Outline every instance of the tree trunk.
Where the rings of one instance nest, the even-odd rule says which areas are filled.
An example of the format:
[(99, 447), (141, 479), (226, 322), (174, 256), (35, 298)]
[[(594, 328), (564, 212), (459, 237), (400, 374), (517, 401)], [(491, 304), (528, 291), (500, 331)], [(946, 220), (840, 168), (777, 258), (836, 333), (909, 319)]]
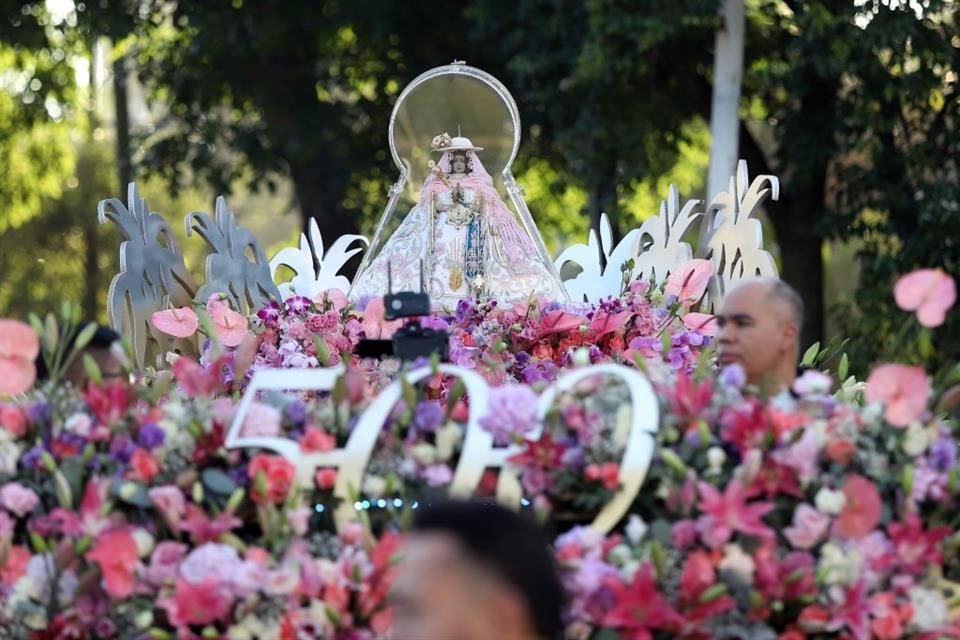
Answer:
[(803, 331), (801, 337), (803, 348), (823, 339), (824, 331), (824, 272), (822, 256), (823, 239), (819, 234), (813, 212), (822, 209), (824, 200), (824, 184), (821, 180), (818, 186), (805, 193), (789, 197), (782, 202), (770, 205), (772, 221), (776, 230), (783, 268), (782, 278), (797, 290), (804, 302), (805, 310)]
[[(708, 203), (713, 196), (727, 188), (729, 179), (735, 173), (738, 159), (739, 107), (743, 69), (745, 18), (744, 0), (724, 0), (721, 12), (723, 24), (716, 34), (714, 68), (710, 119), (711, 143), (706, 198)], [(714, 221), (705, 215), (701, 223), (701, 237), (705, 237)]]
[(126, 57), (121, 55), (115, 62), (113, 66), (113, 82), (115, 106), (115, 115), (118, 177), (120, 182), (120, 191), (125, 197), (128, 184), (133, 181), (132, 161), (130, 148), (129, 113), (127, 86)]
[[(347, 178), (335, 175), (322, 176), (316, 172), (291, 166), (291, 174), (301, 212), (303, 232), (309, 235), (310, 220), (315, 219), (323, 241), (324, 249), (329, 248), (340, 236), (359, 233), (359, 216), (357, 212), (344, 209), (342, 202), (347, 185)], [(349, 261), (340, 272), (351, 279), (359, 265), (362, 253)]]

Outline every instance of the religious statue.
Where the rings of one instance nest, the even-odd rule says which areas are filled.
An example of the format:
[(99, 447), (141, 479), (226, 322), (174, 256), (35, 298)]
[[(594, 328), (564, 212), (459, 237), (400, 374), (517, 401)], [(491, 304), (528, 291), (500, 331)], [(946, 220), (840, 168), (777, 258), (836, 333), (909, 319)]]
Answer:
[(431, 171), (423, 183), (418, 201), (367, 268), (359, 274), (350, 293), (354, 300), (367, 295), (383, 295), (389, 291), (421, 291), (421, 282), (435, 307), (450, 310), (463, 298), (494, 299), (503, 303), (519, 302), (540, 294), (553, 301), (565, 297), (559, 280), (544, 263), (531, 238), (501, 198), (477, 154), (482, 148), (473, 145), (469, 138), (444, 134), (433, 138), (431, 150), (441, 155), (438, 163), (430, 162)]

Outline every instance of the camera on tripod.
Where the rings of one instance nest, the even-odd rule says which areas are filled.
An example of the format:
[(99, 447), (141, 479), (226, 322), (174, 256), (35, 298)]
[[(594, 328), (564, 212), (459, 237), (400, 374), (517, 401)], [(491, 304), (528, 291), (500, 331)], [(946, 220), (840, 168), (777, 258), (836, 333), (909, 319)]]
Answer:
[(388, 289), (392, 290), (384, 298), (385, 320), (395, 320), (405, 318), (412, 318), (396, 331), (391, 339), (361, 339), (358, 344), (357, 355), (362, 358), (370, 357), (379, 359), (391, 357), (406, 361), (432, 357), (436, 354), (442, 362), (449, 361), (449, 333), (443, 330), (424, 327), (418, 318), (429, 315), (431, 311), (430, 298), (423, 288), (422, 260), (421, 263), (421, 292), (406, 291), (393, 293), (390, 267), (388, 263)]

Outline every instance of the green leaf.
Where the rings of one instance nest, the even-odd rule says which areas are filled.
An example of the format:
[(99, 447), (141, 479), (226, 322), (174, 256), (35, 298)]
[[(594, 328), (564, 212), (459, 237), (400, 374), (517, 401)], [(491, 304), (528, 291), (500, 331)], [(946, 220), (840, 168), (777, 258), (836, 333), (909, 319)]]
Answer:
[(330, 355), (326, 342), (322, 336), (315, 335), (313, 339), (317, 357), (322, 366), (328, 366)]
[(843, 353), (840, 362), (838, 366), (837, 375), (837, 381), (840, 385), (846, 380), (849, 370), (849, 361), (846, 353)]
[(201, 480), (205, 488), (212, 493), (224, 496), (229, 496), (236, 490), (237, 486), (235, 482), (225, 473), (221, 469), (209, 468), (201, 472)]
[(80, 330), (74, 342), (74, 351), (82, 351), (91, 341), (97, 329), (96, 323), (89, 323)]
[(811, 367), (813, 366), (819, 353), (820, 345), (820, 341), (816, 342), (807, 349), (801, 361), (801, 365)]
[(148, 508), (152, 507), (152, 502), (149, 496), (147, 489), (142, 483), (117, 479), (111, 484), (111, 493), (122, 502), (141, 508)]
[(87, 378), (95, 385), (100, 385), (103, 381), (102, 373), (96, 360), (88, 353), (83, 353), (82, 362)]
[(46, 351), (51, 354), (56, 351), (58, 343), (58, 328), (56, 318), (51, 314), (47, 314), (42, 337), (43, 335), (43, 344)]

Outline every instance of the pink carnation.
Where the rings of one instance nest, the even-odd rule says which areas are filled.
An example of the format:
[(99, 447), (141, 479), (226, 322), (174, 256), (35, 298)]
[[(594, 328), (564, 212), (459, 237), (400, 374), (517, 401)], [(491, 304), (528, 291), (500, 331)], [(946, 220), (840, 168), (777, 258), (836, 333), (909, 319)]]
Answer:
[(27, 432), (28, 422), (26, 414), (19, 406), (9, 403), (0, 403), (0, 426), (16, 438), (22, 437)]
[(172, 531), (178, 531), (180, 522), (185, 513), (186, 507), (186, 502), (181, 490), (176, 485), (166, 485), (152, 488), (148, 492), (150, 499), (153, 504), (161, 514), (165, 522)]
[(4, 485), (0, 491), (0, 506), (2, 506), (18, 517), (22, 518), (36, 507), (39, 502), (37, 494), (31, 489), (16, 482), (11, 482)]
[(280, 431), (281, 419), (281, 413), (277, 408), (255, 401), (250, 404), (244, 419), (241, 432), (243, 436), (250, 437), (274, 437), (278, 435)]
[(794, 513), (793, 520), (793, 525), (784, 530), (784, 534), (788, 540), (796, 549), (810, 549), (818, 543), (826, 532), (831, 519), (808, 504), (800, 504)]

